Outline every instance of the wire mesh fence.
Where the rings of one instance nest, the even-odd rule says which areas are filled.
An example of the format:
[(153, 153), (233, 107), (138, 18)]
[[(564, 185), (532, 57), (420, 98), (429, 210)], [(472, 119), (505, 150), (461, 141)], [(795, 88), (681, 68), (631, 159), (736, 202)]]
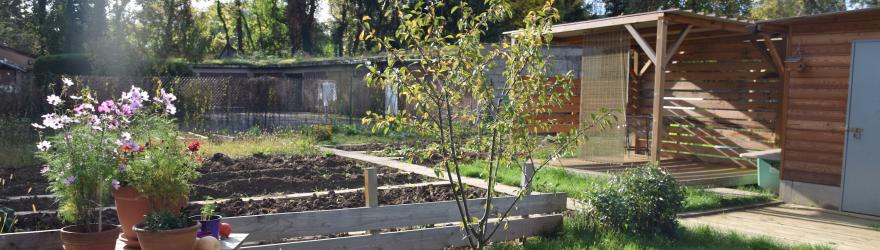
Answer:
[[(115, 98), (133, 86), (139, 87), (154, 95), (159, 88), (169, 90), (178, 97), (176, 104), (178, 111), (175, 116), (182, 129), (193, 131), (241, 131), (256, 127), (266, 130), (297, 127), (319, 124), (350, 124), (359, 123), (362, 116), (368, 111), (382, 113), (383, 109), (382, 91), (369, 89), (355, 75), (342, 73), (334, 74), (330, 73), (315, 77), (217, 77), (129, 77), (107, 76), (69, 76), (79, 88), (88, 87), (95, 97), (101, 99)], [(47, 110), (42, 99), (29, 97), (32, 102), (31, 113)], [(6, 110), (7, 114), (15, 114), (17, 110)]]

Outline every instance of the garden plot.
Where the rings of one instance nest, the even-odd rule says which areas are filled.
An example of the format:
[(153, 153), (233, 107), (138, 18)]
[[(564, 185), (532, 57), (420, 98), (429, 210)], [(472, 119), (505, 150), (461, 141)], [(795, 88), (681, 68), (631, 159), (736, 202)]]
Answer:
[[(380, 205), (392, 205), (451, 200), (451, 188), (436, 179), (357, 161), (333, 155), (317, 156), (256, 155), (242, 158), (231, 158), (221, 154), (216, 154), (206, 159), (199, 171), (203, 174), (193, 185), (193, 191), (190, 199), (192, 204), (186, 210), (195, 214), (205, 196), (212, 196), (220, 201), (221, 215), (232, 216), (359, 207), (364, 206), (363, 188), (365, 167), (376, 167), (381, 196)], [(13, 176), (3, 191), (0, 205), (17, 210), (16, 231), (28, 231), (54, 229), (64, 226), (54, 214), (57, 207), (52, 196), (46, 194), (47, 181), (39, 172), (39, 166), (2, 169), (4, 177)], [(115, 211), (111, 200), (104, 212), (105, 222), (116, 223)], [(478, 189), (472, 189), (470, 195), (474, 197), (484, 192)]]

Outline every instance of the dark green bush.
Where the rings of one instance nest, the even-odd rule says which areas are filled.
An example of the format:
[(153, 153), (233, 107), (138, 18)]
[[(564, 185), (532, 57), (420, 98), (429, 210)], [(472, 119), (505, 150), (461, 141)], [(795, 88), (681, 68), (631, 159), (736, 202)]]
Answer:
[(655, 166), (643, 166), (628, 170), (621, 175), (593, 189), (587, 196), (590, 207), (589, 213), (591, 222), (598, 226), (606, 229), (639, 235), (674, 235), (678, 225), (676, 219), (677, 214), (682, 210), (684, 197), (684, 190), (668, 173)]

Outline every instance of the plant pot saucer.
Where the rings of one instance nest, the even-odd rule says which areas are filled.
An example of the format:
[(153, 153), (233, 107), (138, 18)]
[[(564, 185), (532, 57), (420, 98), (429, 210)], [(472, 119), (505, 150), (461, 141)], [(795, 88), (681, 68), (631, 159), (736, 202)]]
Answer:
[(140, 244), (137, 238), (131, 239), (126, 238), (122, 232), (118, 237), (117, 241), (121, 243), (126, 248), (131, 248), (138, 249), (140, 248)]

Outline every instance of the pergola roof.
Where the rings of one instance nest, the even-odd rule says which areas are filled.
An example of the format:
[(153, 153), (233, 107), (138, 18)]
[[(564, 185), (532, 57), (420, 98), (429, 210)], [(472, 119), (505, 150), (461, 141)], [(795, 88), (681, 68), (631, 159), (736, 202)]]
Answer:
[[(580, 36), (591, 33), (601, 32), (622, 27), (626, 25), (630, 25), (636, 29), (655, 28), (657, 24), (657, 20), (662, 17), (667, 19), (673, 25), (680, 24), (685, 25), (689, 24), (694, 26), (694, 29), (690, 31), (691, 34), (712, 31), (723, 31), (739, 33), (750, 33), (759, 25), (755, 22), (734, 17), (721, 16), (710, 13), (698, 12), (694, 12), (689, 10), (669, 9), (603, 18), (578, 22), (559, 24), (552, 26), (550, 32), (557, 38), (562, 38)], [(505, 32), (504, 34), (514, 34), (519, 32), (519, 30)], [(674, 34), (677, 32), (675, 27), (671, 27), (670, 34)], [(783, 30), (773, 27), (767, 27), (773, 30)], [(770, 23), (762, 26), (772, 26)]]

